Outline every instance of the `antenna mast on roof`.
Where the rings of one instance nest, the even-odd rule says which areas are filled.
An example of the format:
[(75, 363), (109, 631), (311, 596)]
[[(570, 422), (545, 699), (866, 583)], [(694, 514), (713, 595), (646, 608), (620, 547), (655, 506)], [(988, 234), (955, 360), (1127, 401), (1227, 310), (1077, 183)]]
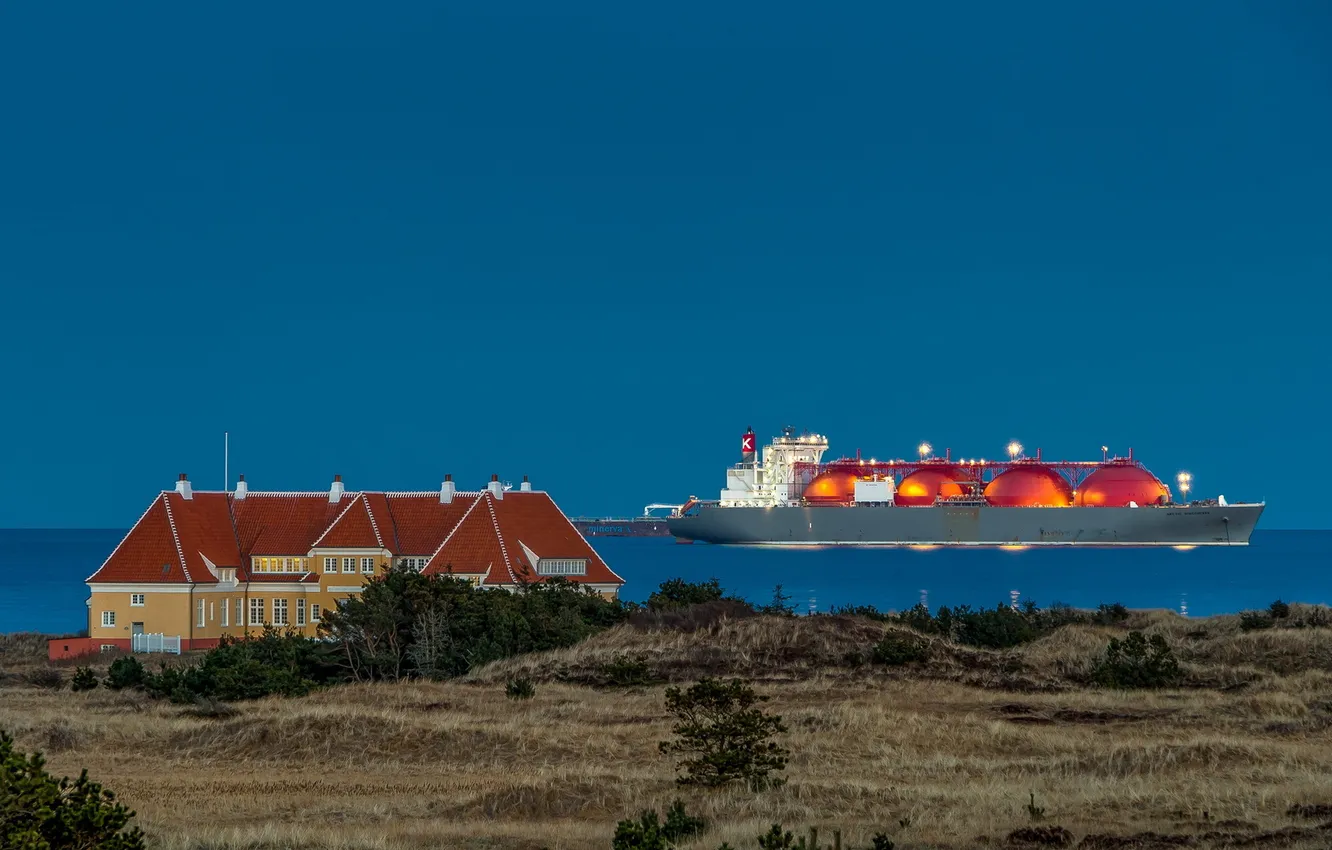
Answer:
[(224, 482), (223, 493), (229, 492), (229, 432), (224, 431)]

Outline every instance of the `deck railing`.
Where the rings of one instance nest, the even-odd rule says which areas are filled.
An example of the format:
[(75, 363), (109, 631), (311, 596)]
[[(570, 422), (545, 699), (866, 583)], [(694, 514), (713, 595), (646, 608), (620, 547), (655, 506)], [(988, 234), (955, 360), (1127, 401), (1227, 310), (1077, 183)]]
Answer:
[(132, 635), (132, 652), (139, 653), (167, 653), (180, 655), (181, 650), (181, 636), (167, 636), (161, 633), (141, 633)]

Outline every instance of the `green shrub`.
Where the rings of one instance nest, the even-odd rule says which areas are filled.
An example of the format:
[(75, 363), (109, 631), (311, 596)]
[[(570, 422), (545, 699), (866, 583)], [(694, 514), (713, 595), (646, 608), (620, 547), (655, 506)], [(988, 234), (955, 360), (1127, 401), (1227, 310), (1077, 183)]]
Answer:
[(55, 778), (46, 772), (41, 754), (26, 756), (15, 751), (12, 738), (0, 730), (0, 847), (18, 850), (73, 850), (77, 848), (96, 848), (100, 850), (140, 850), (144, 847), (143, 834), (137, 828), (125, 829), (135, 813), (115, 801), (114, 795), (88, 778), (85, 770), (77, 780)]
[(319, 686), (338, 679), (338, 671), (331, 658), (334, 648), (322, 642), (289, 632), (284, 634), (269, 626), (260, 636), (240, 638), (225, 637), (194, 666), (184, 667), (165, 665), (156, 674), (142, 673), (142, 687), (149, 695), (182, 704), (193, 704), (200, 698), (230, 701), (253, 699), (271, 695), (302, 696)]
[(1289, 604), (1279, 599), (1269, 605), (1268, 613), (1273, 620), (1280, 619), (1285, 619), (1289, 617), (1291, 612)]
[(71, 681), (71, 690), (78, 692), (92, 690), (97, 688), (101, 684), (91, 668), (87, 667), (78, 667)]
[(110, 666), (104, 683), (107, 688), (114, 690), (141, 687), (144, 683), (146, 672), (142, 664), (134, 656), (123, 656), (113, 661)]
[(780, 716), (770, 715), (755, 705), (768, 698), (756, 694), (752, 688), (737, 679), (727, 682), (706, 677), (684, 691), (676, 687), (666, 688), (666, 708), (677, 720), (671, 731), (678, 737), (672, 741), (660, 742), (659, 749), (663, 754), (681, 756), (680, 765), (685, 773), (676, 780), (681, 784), (715, 787), (742, 780), (752, 789), (778, 786), (784, 781), (772, 775), (785, 769), (790, 752), (770, 739), (773, 735), (787, 732)]
[(612, 850), (668, 850), (701, 834), (707, 825), (702, 818), (687, 815), (682, 801), (676, 800), (667, 811), (665, 822), (660, 822), (656, 811), (650, 810), (643, 811), (638, 820), (623, 820), (618, 823), (612, 843)]
[(658, 590), (651, 594), (647, 601), (648, 609), (654, 611), (670, 610), (700, 604), (718, 601), (724, 598), (724, 591), (717, 578), (712, 578), (705, 582), (688, 582), (679, 578), (660, 583)]
[(929, 657), (929, 649), (924, 640), (914, 636), (897, 632), (889, 632), (872, 648), (871, 658), (875, 663), (896, 666), (927, 661)]
[(1112, 638), (1109, 642), (1105, 655), (1092, 670), (1091, 678), (1094, 683), (1108, 687), (1129, 689), (1170, 687), (1178, 682), (1181, 675), (1177, 660), (1162, 635), (1153, 635), (1149, 640), (1139, 631), (1131, 631), (1123, 640)]
[(774, 589), (773, 596), (770, 603), (757, 608), (758, 613), (770, 616), (795, 616), (795, 608), (790, 603), (791, 597), (783, 592), (783, 585), (777, 584)]
[(1274, 619), (1270, 616), (1268, 612), (1260, 611), (1244, 611), (1239, 614), (1241, 630), (1246, 632), (1271, 628), (1275, 625)]
[(535, 686), (529, 678), (516, 678), (506, 681), (505, 690), (506, 697), (512, 700), (524, 700), (533, 698), (535, 694)]
[(605, 599), (589, 587), (558, 578), (523, 583), (516, 592), (494, 587), (480, 587), (450, 575), (424, 575), (411, 568), (396, 566), (365, 584), (363, 591), (322, 616), (319, 633), (337, 644), (336, 658), (348, 676), (356, 681), (405, 679), (414, 677), (447, 678), (459, 676), (480, 665), (513, 655), (568, 647), (608, 627), (624, 621), (628, 612), (621, 602)]
[(624, 687), (645, 686), (652, 684), (655, 679), (648, 665), (643, 659), (624, 655), (619, 655), (600, 666), (600, 672), (608, 685)]

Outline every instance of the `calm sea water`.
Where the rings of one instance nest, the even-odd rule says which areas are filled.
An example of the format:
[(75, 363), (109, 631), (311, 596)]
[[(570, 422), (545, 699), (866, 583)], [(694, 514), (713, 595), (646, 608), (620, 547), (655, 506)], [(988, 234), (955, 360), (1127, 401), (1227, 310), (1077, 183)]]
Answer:
[[(760, 603), (770, 600), (778, 583), (801, 610), (845, 604), (872, 604), (884, 609), (901, 609), (917, 603), (925, 593), (929, 606), (967, 604), (984, 607), (1009, 600), (1010, 590), (1043, 606), (1058, 601), (1081, 607), (1117, 601), (1132, 607), (1180, 608), (1184, 604), (1192, 616), (1264, 607), (1275, 599), (1332, 604), (1332, 531), (1257, 531), (1248, 548), (1144, 549), (1092, 549), (1034, 548), (1018, 551), (987, 549), (894, 549), (731, 547), (675, 544), (670, 538), (597, 538), (592, 542), (612, 568), (626, 579), (625, 599), (642, 600), (665, 578), (704, 580), (714, 576), (732, 592)], [(85, 628), (87, 588), (82, 581), (95, 571), (123, 536), (122, 530), (0, 530), (0, 633), (18, 631), (66, 632)]]

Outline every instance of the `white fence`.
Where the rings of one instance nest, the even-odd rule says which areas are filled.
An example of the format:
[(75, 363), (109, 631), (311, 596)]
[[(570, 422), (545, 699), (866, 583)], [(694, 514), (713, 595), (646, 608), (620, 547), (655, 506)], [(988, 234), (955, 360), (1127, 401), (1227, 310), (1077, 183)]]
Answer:
[(166, 636), (160, 632), (151, 634), (132, 634), (132, 652), (139, 653), (163, 653), (180, 654), (181, 640), (180, 636)]

